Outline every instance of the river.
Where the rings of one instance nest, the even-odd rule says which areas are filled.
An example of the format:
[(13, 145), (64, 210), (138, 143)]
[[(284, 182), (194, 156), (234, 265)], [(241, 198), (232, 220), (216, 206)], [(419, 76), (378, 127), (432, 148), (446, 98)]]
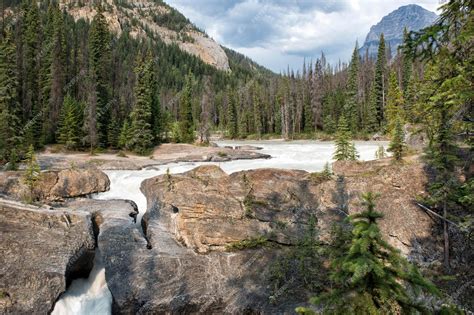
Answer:
[[(332, 161), (332, 155), (334, 151), (334, 143), (330, 142), (308, 141), (276, 141), (217, 141), (218, 146), (238, 146), (249, 145), (263, 148), (257, 152), (271, 155), (272, 159), (238, 160), (225, 162), (173, 163), (136, 171), (126, 170), (117, 170), (105, 171), (110, 180), (110, 190), (92, 197), (99, 200), (121, 199), (133, 200), (137, 205), (139, 212), (137, 224), (140, 224), (141, 218), (146, 210), (146, 199), (140, 190), (140, 185), (143, 180), (166, 173), (168, 169), (171, 174), (182, 173), (201, 165), (219, 165), (226, 173), (262, 168), (277, 168), (305, 170), (311, 172), (322, 170), (325, 164)], [(112, 296), (105, 281), (105, 271), (100, 261), (96, 261), (88, 279), (76, 279), (58, 301), (52, 313), (54, 315), (106, 315), (111, 313)], [(361, 141), (355, 143), (361, 160), (375, 160), (375, 153), (379, 145), (387, 146), (387, 142), (365, 142)]]

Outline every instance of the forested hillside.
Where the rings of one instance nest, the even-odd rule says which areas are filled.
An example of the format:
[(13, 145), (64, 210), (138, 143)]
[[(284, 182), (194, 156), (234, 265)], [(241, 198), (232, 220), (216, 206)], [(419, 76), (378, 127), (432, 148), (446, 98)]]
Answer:
[[(193, 142), (196, 138), (207, 143), (211, 131), (221, 131), (229, 138), (263, 137), (268, 134), (290, 139), (334, 133), (341, 116), (345, 117), (353, 137), (367, 137), (375, 133), (390, 135), (398, 117), (404, 123), (421, 124), (426, 118), (424, 103), (428, 102), (420, 88), (426, 85), (427, 71), (433, 71), (425, 60), (415, 59), (401, 51), (391, 58), (382, 33), (376, 58), (359, 57), (357, 42), (350, 63), (329, 64), (324, 56), (305, 62), (300, 70), (288, 69), (285, 73), (277, 75), (235, 52), (225, 48), (231, 71), (221, 70), (184, 51), (176, 44), (165, 41), (155, 32), (144, 26), (147, 36), (136, 36), (137, 30), (133, 16), (121, 25), (120, 32), (113, 32), (106, 17), (122, 9), (131, 14), (134, 5), (125, 1), (115, 2), (115, 8), (106, 3), (102, 6), (90, 3), (67, 7), (54, 2), (43, 1), (38, 3), (26, 0), (20, 4), (11, 3), (3, 19), (0, 62), (1, 66), (2, 110), (2, 139), (5, 143), (0, 154), (2, 162), (21, 157), (30, 143), (39, 148), (51, 143), (62, 143), (69, 149), (122, 148), (143, 154), (162, 141)], [(152, 15), (158, 26), (178, 31), (187, 28), (195, 29), (183, 15), (171, 8), (164, 15)], [(68, 13), (84, 6), (92, 6), (98, 13), (94, 15), (91, 22)], [(461, 122), (455, 125), (457, 132), (465, 130), (466, 126)]]

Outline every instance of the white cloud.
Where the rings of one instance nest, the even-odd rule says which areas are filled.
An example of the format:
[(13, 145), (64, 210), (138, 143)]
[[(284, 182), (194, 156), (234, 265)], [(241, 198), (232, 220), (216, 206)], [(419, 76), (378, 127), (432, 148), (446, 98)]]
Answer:
[(259, 63), (277, 72), (288, 67), (297, 68), (301, 66), (304, 56), (308, 59), (318, 57), (321, 51), (325, 52), (330, 62), (336, 62), (340, 59), (344, 61), (349, 58), (356, 40), (362, 45), (371, 26), (377, 23), (381, 18), (402, 5), (411, 4), (418, 4), (431, 11), (435, 11), (438, 6), (438, 0), (298, 0), (197, 0), (166, 0), (170, 5), (174, 6), (217, 41), (250, 57)]

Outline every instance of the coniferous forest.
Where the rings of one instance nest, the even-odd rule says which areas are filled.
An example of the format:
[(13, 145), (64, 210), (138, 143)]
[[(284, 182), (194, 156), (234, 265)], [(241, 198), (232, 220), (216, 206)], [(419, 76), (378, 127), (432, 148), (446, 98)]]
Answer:
[[(0, 36), (0, 169), (15, 171), (22, 165), (22, 172), (3, 172), (1, 195), (15, 194), (7, 186), (27, 187), (25, 203), (65, 201), (69, 196), (54, 196), (48, 199), (38, 193), (38, 183), (53, 176), (60, 183), (61, 170), (46, 170), (36, 159), (36, 152), (83, 153), (79, 172), (73, 162), (68, 169), (80, 187), (72, 199), (110, 190), (110, 180), (84, 157), (104, 153), (125, 159), (130, 152), (136, 160), (132, 162), (102, 160), (96, 163), (109, 163), (103, 170), (146, 168), (160, 147), (208, 149), (212, 146), (219, 151), (156, 161), (155, 166), (183, 162), (224, 162), (237, 160), (271, 158), (248, 150), (212, 145), (212, 137), (229, 140), (333, 140), (335, 149), (331, 154), (339, 174), (327, 163), (322, 172), (268, 169), (243, 171), (230, 176), (213, 164), (175, 176), (168, 168), (152, 181), (148, 178), (139, 185), (149, 204), (143, 226), (121, 230), (120, 239), (132, 230), (134, 243), (126, 249), (142, 258), (145, 246), (147, 263), (154, 264), (153, 242), (166, 234), (164, 247), (179, 244), (179, 259), (186, 257), (192, 267), (202, 264), (200, 253), (233, 251), (282, 249), (274, 256), (256, 255), (242, 258), (245, 273), (259, 262), (271, 269), (267, 291), (274, 291), (265, 304), (270, 310), (281, 296), (293, 298), (291, 291), (301, 294), (297, 303), (284, 305), (302, 314), (314, 314), (315, 307), (323, 307), (326, 314), (422, 314), (437, 310), (441, 314), (463, 314), (455, 305), (457, 293), (442, 281), (466, 272), (471, 279), (462, 290), (472, 288), (472, 275), (465, 257), (472, 257), (472, 232), (474, 225), (473, 135), (474, 107), (474, 3), (470, 0), (450, 0), (442, 5), (438, 19), (428, 27), (415, 31), (405, 30), (403, 43), (394, 55), (382, 32), (375, 56), (361, 50), (355, 41), (350, 60), (330, 63), (324, 54), (304, 60), (300, 68), (274, 73), (233, 50), (223, 47), (230, 69), (220, 69), (162, 38), (135, 18), (120, 21), (120, 33), (113, 30), (106, 15), (121, 8), (140, 11), (142, 7), (123, 0), (89, 2), (73, 1), (77, 8), (92, 6), (96, 12), (90, 20), (71, 15), (62, 1), (3, 0)], [(369, 186), (376, 176), (382, 183), (393, 204), (381, 202), (394, 221), (408, 212), (406, 222), (425, 211), (432, 224), (428, 239), (439, 246), (427, 249), (441, 262), (437, 276), (415, 266), (424, 252), (391, 234), (390, 223), (379, 224), (386, 213), (377, 203), (378, 194), (367, 191), (360, 194), (361, 211), (352, 211), (354, 195)], [(181, 43), (192, 43), (195, 39), (185, 31), (203, 32), (177, 11), (160, 0), (152, 0), (164, 8), (162, 13), (150, 13), (155, 24), (177, 33)], [(125, 220), (118, 225), (105, 214), (103, 221), (98, 209), (86, 218), (94, 229), (95, 247), (102, 246), (100, 237), (112, 237), (99, 229), (123, 229)], [(377, 142), (376, 160), (363, 164), (354, 140), (387, 140), (387, 150)], [(326, 239), (318, 234), (325, 219), (319, 203), (339, 215)], [(419, 169), (418, 192), (408, 191), (399, 175)], [(83, 192), (81, 176), (92, 177), (91, 172), (106, 184), (101, 189)], [(112, 291), (120, 297), (122, 284), (113, 283), (120, 277), (106, 275)], [(133, 213), (125, 208), (126, 219), (137, 219), (138, 207), (135, 203)], [(149, 201), (163, 198), (159, 216)], [(415, 136), (424, 141), (419, 149), (407, 143)], [(108, 263), (128, 263), (121, 249), (119, 259), (109, 259)], [(130, 303), (146, 304), (140, 300), (130, 302), (118, 299), (126, 313)], [(70, 217), (63, 215), (60, 226), (73, 227)], [(393, 243), (411, 248), (410, 254), (400, 252)], [(137, 24), (143, 27), (144, 36), (137, 36)], [(49, 155), (50, 164), (65, 166)], [(178, 195), (181, 209), (170, 202)], [(158, 234), (146, 231), (164, 225)], [(88, 208), (65, 202), (64, 207)], [(135, 282), (156, 290), (155, 284)], [(408, 208), (392, 215), (392, 208)], [(61, 295), (73, 279), (68, 277)], [(106, 265), (107, 273), (119, 270)], [(1, 290), (0, 299), (11, 298)], [(204, 209), (210, 203), (211, 217)], [(170, 145), (164, 143), (179, 143), (199, 145)], [(388, 229), (391, 243), (384, 238)], [(171, 221), (153, 223), (157, 219)], [(128, 276), (137, 276), (127, 269)]]

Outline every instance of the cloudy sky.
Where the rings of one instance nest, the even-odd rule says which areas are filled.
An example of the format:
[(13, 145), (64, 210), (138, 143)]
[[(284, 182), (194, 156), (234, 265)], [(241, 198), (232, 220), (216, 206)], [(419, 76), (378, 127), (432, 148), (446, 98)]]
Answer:
[(330, 62), (345, 61), (349, 59), (356, 40), (362, 45), (371, 26), (376, 23), (385, 15), (403, 5), (414, 3), (420, 5), (429, 10), (435, 11), (441, 0), (164, 0), (169, 4), (178, 9), (195, 24), (220, 43), (250, 57), (259, 63), (277, 72), (289, 66), (293, 68), (300, 68), (305, 57), (309, 59), (320, 55), (322, 50)]

